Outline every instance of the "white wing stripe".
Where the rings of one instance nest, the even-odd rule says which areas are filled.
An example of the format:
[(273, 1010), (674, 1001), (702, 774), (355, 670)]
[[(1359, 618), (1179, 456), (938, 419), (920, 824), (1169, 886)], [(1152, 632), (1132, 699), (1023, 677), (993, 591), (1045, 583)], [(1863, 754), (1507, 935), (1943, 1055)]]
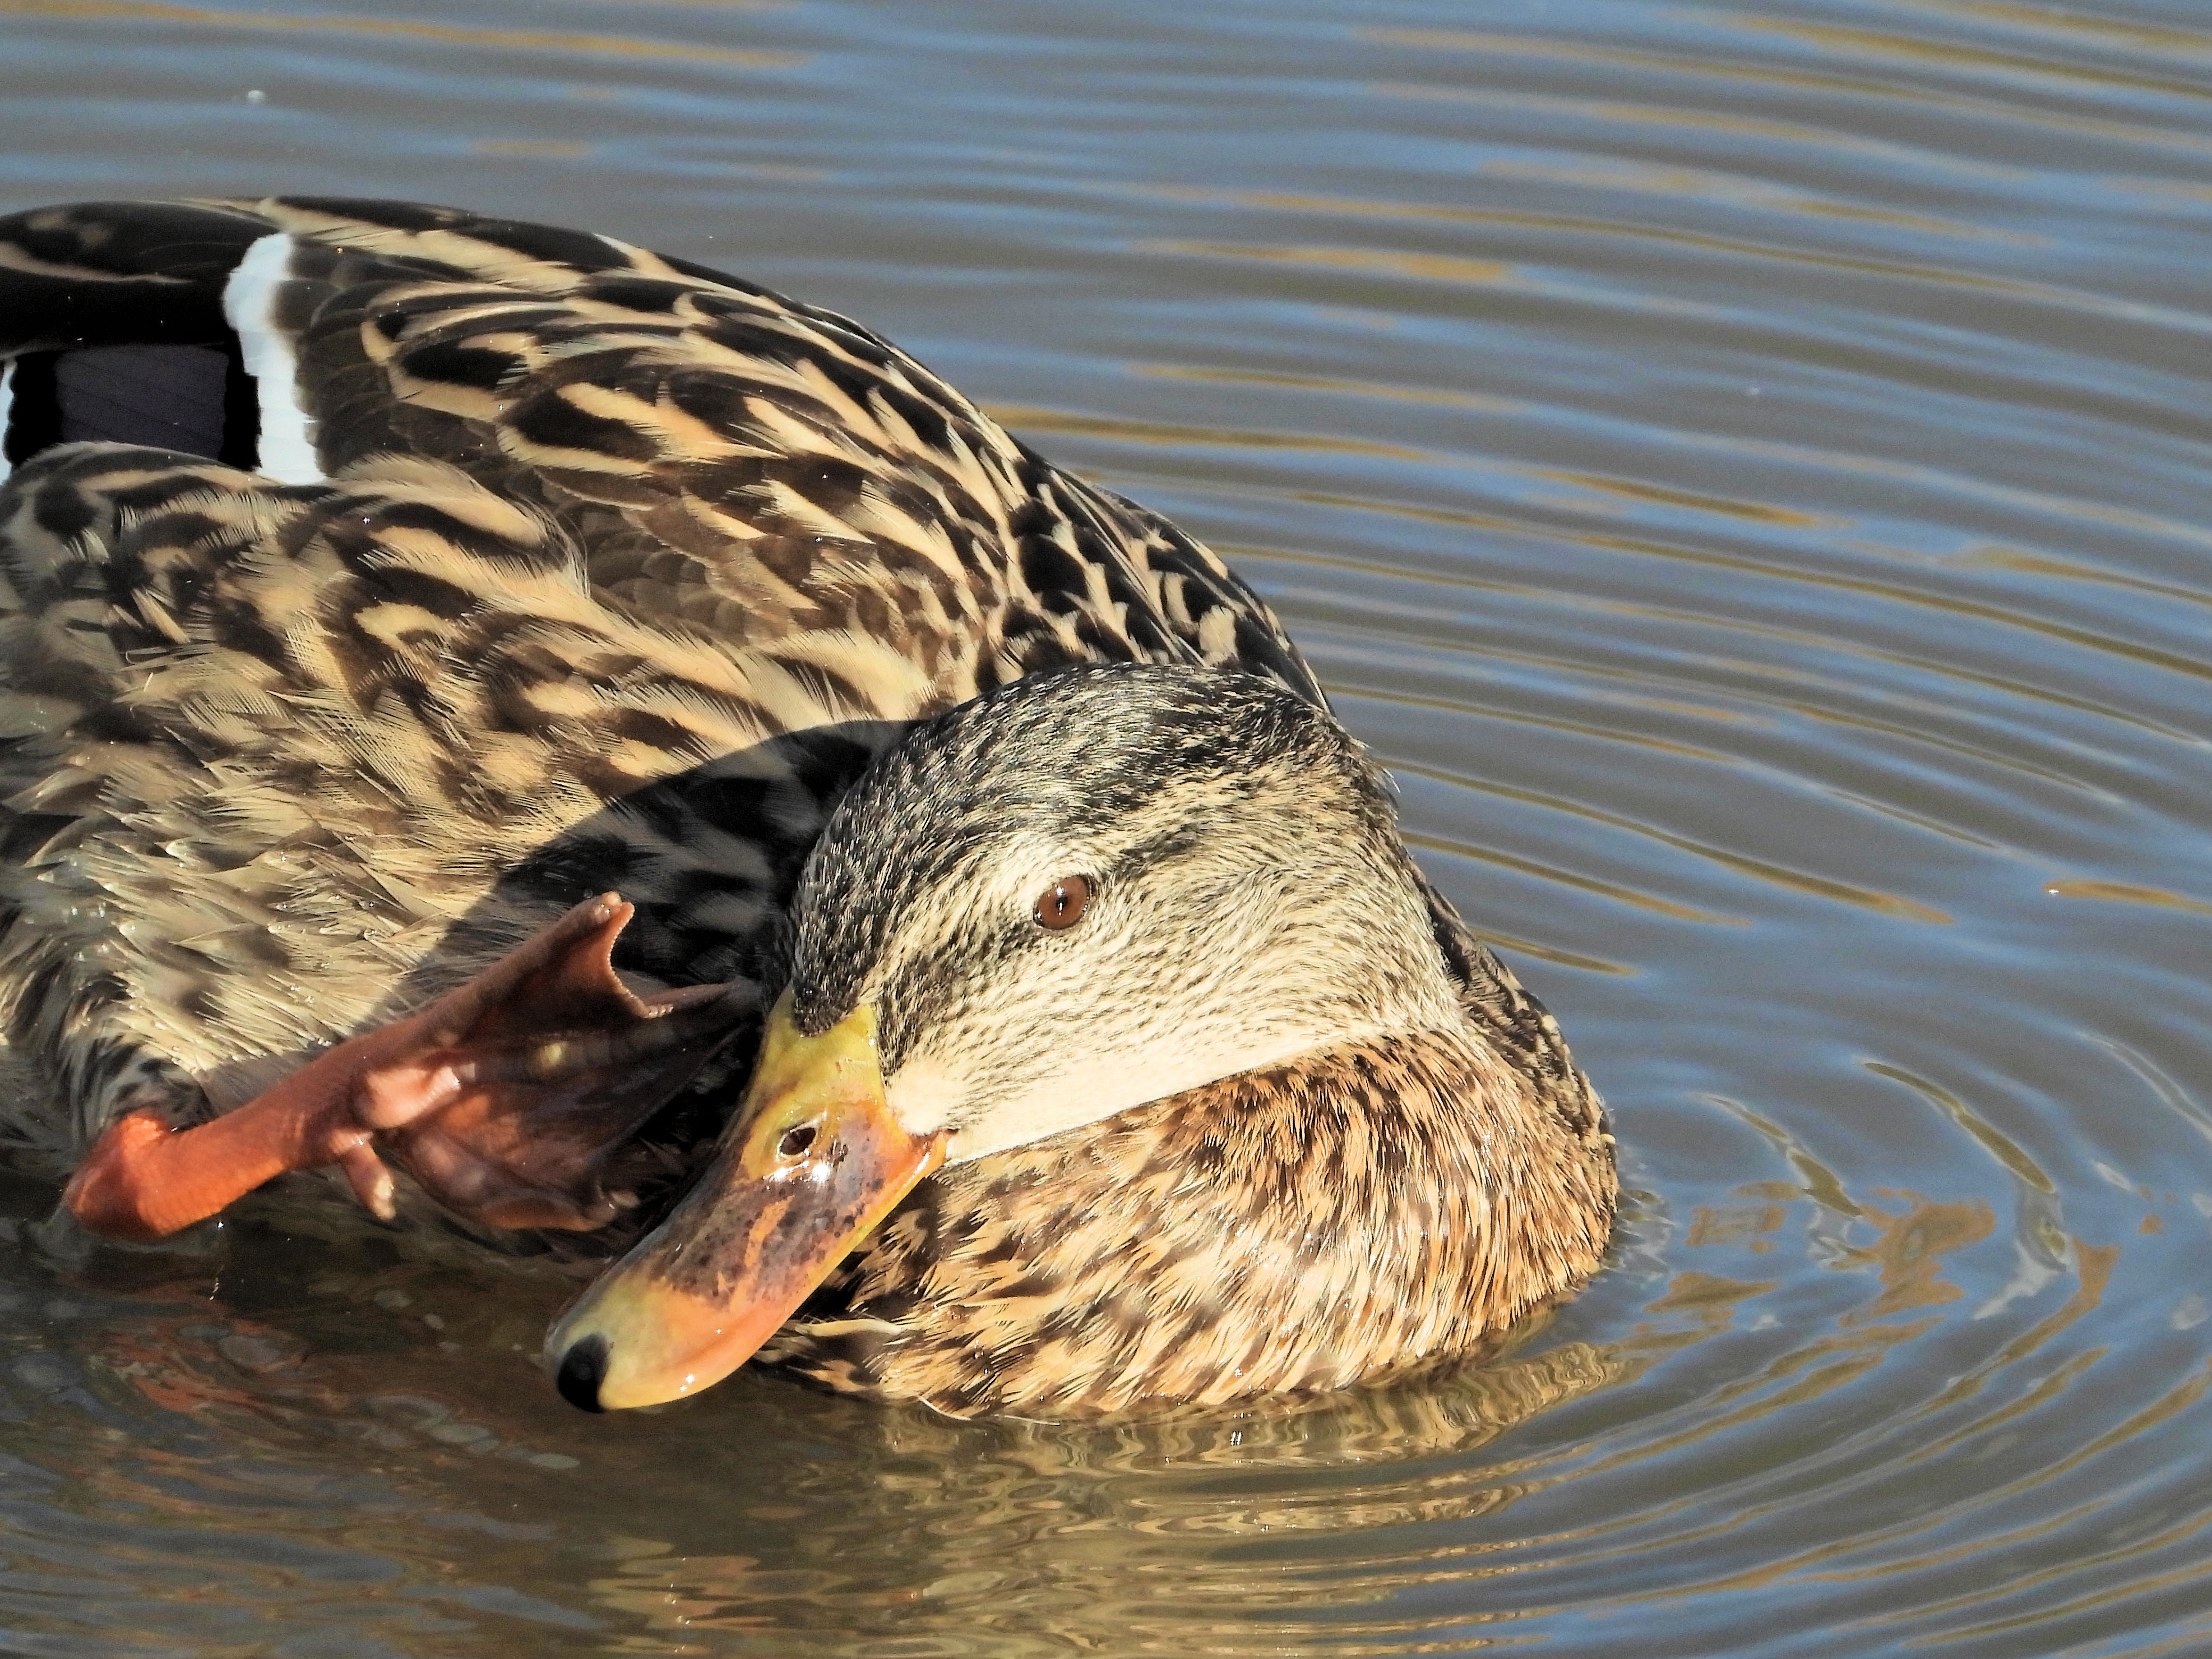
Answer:
[(223, 305), (225, 317), (240, 338), (244, 367), (255, 381), (260, 419), (258, 449), (260, 473), (285, 483), (312, 483), (325, 480), (313, 441), (313, 425), (298, 397), (295, 360), (289, 338), (276, 327), (272, 309), (282, 285), (288, 279), (292, 237), (281, 232), (254, 241), (224, 287)]

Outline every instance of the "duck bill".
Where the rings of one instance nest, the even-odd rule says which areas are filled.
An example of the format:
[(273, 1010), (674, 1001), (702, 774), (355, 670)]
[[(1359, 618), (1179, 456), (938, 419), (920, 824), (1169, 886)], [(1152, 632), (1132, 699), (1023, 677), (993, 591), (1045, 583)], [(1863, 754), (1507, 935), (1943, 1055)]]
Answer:
[(872, 1008), (864, 1005), (831, 1030), (808, 1037), (792, 1022), (788, 993), (771, 1012), (749, 1093), (708, 1175), (661, 1225), (594, 1284), (549, 1334), (547, 1352), (565, 1398), (587, 1410), (624, 1408), (686, 1397), (713, 1385), (750, 1358), (830, 1272), (943, 1158), (944, 1135), (912, 1136), (897, 1123), (885, 1102)]

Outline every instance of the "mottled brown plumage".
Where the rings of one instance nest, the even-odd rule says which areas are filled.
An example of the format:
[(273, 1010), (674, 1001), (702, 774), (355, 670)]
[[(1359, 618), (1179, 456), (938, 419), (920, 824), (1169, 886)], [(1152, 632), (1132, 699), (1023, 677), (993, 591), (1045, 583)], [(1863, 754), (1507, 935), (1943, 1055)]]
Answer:
[[(956, 1415), (1007, 1410), (1048, 1414), (1118, 1409), (1151, 1400), (1219, 1402), (1252, 1393), (1338, 1388), (1437, 1357), (1473, 1352), (1594, 1269), (1612, 1207), (1611, 1170), (1595, 1118), (1566, 1127), (1483, 1048), (1452, 1032), (1333, 1050), (1228, 1079), (944, 1171), (917, 1193), (777, 1338), (763, 1357), (835, 1388), (921, 1400)], [(1469, 1102), (1489, 1106), (1481, 1137), (1466, 1132)]]
[[(54, 1079), (52, 1102), (19, 1113), (21, 1133), (80, 1150), (122, 1112), (152, 1103), (179, 1121), (232, 1107), (325, 1046), (456, 985), (589, 894), (616, 888), (640, 907), (617, 962), (645, 989), (750, 978), (771, 995), (790, 968), (792, 904), (807, 856), (852, 783), (917, 721), (1041, 672), (1082, 662), (1174, 664), (1260, 676), (1318, 708), (1321, 693), (1267, 609), (1208, 551), (1152, 514), (1052, 468), (909, 358), (847, 320), (607, 239), (398, 204), (291, 199), (194, 205), (95, 204), (0, 219), (0, 355), (9, 359), (9, 480), (0, 493), (0, 1005), (9, 1042)], [(1424, 886), (1424, 971), (1445, 976), (1463, 1014), (1449, 1027), (1321, 1049), (949, 1168), (928, 1180), (777, 1340), (769, 1357), (831, 1386), (927, 1398), (949, 1410), (1076, 1409), (1338, 1383), (1456, 1350), (1576, 1287), (1595, 1268), (1613, 1212), (1611, 1141), (1548, 1017)], [(656, 1126), (662, 1137), (712, 1135), (751, 1040), (738, 1031), (726, 1062)], [(121, 415), (86, 392), (137, 376), (152, 389)], [(1264, 1244), (1207, 1278), (1224, 1234)]]

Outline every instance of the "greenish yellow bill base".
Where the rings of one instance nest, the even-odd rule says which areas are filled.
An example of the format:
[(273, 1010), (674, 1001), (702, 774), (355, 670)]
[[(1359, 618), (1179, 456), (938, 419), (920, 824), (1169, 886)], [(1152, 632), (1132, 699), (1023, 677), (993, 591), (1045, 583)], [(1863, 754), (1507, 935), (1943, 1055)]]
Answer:
[(793, 1023), (788, 994), (772, 1010), (750, 1091), (711, 1170), (669, 1218), (590, 1288), (550, 1332), (546, 1350), (566, 1398), (588, 1410), (619, 1409), (688, 1397), (721, 1380), (754, 1354), (829, 1273), (943, 1158), (945, 1135), (912, 1136), (897, 1123), (886, 1103), (877, 1052), (875, 1011), (865, 1005), (830, 1030), (809, 1037)]

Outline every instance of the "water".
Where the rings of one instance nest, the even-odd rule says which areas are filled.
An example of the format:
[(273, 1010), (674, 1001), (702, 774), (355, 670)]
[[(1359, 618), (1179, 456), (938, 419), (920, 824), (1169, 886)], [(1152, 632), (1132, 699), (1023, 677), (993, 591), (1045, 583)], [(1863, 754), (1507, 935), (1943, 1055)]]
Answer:
[(1608, 1273), (1498, 1370), (1355, 1396), (1122, 1425), (960, 1425), (743, 1377), (680, 1409), (589, 1420), (556, 1401), (530, 1358), (565, 1285), (484, 1262), (414, 1260), (380, 1239), (300, 1237), (266, 1205), (187, 1250), (88, 1253), (46, 1224), (49, 1188), (0, 1188), (18, 1241), (0, 1266), (0, 1651), (36, 1655), (1372, 1655), (1533, 1644), (1568, 1655), (2144, 1655), (2211, 1650), (2212, 1097), (2208, 1097), (2212, 515), (2204, 511), (2212, 27), (2187, 3), (2047, 7), (1978, 0), (1432, 4), (587, 3), (240, 7), (112, 0), (0, 0), (0, 179), (9, 207), (89, 196), (300, 190), (424, 198), (593, 228), (738, 270), (884, 330), (1053, 455), (1164, 510), (1226, 552), (1284, 612), (1349, 721), (1393, 767), (1426, 867), (1552, 1004), (1614, 1110), (1634, 1197)]

